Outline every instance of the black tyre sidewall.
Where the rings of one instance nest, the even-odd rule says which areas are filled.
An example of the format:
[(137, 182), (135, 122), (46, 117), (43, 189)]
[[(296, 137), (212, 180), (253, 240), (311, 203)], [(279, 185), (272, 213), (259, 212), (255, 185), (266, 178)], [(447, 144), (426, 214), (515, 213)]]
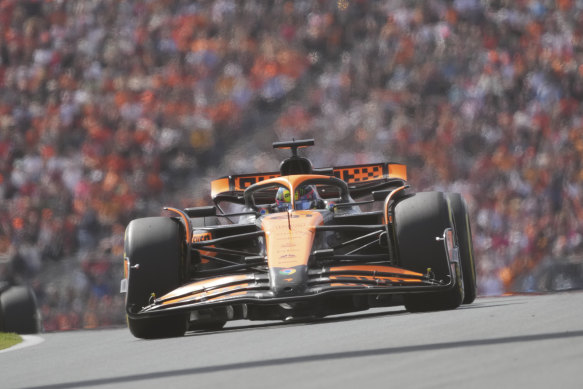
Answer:
[(18, 285), (19, 286), (13, 286), (4, 291), (0, 296), (0, 323), (2, 323), (2, 327), (0, 331), (7, 332), (14, 332), (20, 334), (35, 334), (40, 332), (41, 326), (40, 314), (38, 308), (36, 297), (31, 287)]
[(445, 229), (452, 226), (446, 199), (441, 192), (421, 192), (398, 203), (395, 208), (395, 232), (397, 239), (397, 247), (400, 264), (407, 269), (423, 273), (430, 267), (435, 274), (437, 278), (443, 278), (448, 272), (446, 264), (446, 257), (443, 247), (443, 242), (437, 241), (435, 237), (442, 237)]
[(459, 245), (461, 265), (464, 283), (464, 304), (469, 304), (473, 302), (477, 295), (477, 283), (474, 252), (473, 247), (471, 226), (469, 220), (466, 203), (459, 193), (448, 193), (448, 197), (453, 214), (454, 223)]

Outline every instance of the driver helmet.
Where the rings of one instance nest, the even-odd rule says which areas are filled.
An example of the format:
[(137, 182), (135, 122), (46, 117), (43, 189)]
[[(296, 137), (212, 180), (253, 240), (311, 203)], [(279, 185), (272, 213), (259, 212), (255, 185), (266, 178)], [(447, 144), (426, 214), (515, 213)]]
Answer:
[[(313, 207), (317, 198), (317, 194), (315, 188), (310, 185), (308, 186), (304, 186), (296, 189), (294, 198), (295, 202), (295, 210), (305, 210), (309, 209)], [(276, 196), (276, 202), (277, 208), (281, 211), (289, 210), (291, 206), (291, 200), (290, 191), (286, 188), (282, 188), (284, 187), (278, 189)]]

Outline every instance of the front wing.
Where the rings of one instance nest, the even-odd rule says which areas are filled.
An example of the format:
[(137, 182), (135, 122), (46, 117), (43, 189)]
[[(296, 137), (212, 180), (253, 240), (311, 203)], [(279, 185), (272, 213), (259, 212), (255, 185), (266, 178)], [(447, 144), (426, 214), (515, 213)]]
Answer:
[(138, 312), (127, 312), (130, 317), (136, 319), (172, 313), (178, 311), (192, 311), (229, 305), (246, 304), (278, 304), (314, 300), (327, 295), (398, 294), (442, 291), (452, 288), (455, 283), (456, 261), (448, 258), (450, 272), (448, 281), (441, 281), (433, 279), (430, 274), (426, 275), (391, 266), (366, 265), (325, 267), (308, 270), (308, 280), (302, 292), (295, 291), (288, 296), (276, 295), (270, 288), (269, 276), (265, 273), (250, 273), (212, 278), (187, 284), (157, 299)]

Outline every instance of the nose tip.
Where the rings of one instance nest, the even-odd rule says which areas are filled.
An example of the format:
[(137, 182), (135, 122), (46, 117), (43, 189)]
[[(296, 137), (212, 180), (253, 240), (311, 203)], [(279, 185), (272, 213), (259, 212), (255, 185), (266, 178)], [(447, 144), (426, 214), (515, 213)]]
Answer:
[(276, 296), (283, 297), (300, 295), (304, 293), (306, 288), (305, 284), (299, 283), (300, 284), (288, 285), (277, 285), (277, 284), (272, 286), (272, 290)]
[(307, 285), (308, 274), (306, 265), (301, 266), (288, 269), (271, 269), (270, 274), (270, 288), (276, 296), (285, 297), (294, 296), (302, 294), (305, 292)]

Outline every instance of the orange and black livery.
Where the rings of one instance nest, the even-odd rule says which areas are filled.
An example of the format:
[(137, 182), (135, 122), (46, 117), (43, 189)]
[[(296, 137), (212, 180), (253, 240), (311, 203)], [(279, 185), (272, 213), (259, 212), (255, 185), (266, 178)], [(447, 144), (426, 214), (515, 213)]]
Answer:
[(476, 296), (476, 282), (471, 231), (465, 202), (459, 193), (415, 192), (408, 183), (406, 165), (386, 162), (347, 166), (315, 168), (308, 158), (299, 155), (299, 150), (314, 145), (313, 139), (273, 143), (274, 149), (290, 149), (292, 154), (281, 162), (278, 170), (226, 176), (211, 182), (211, 206), (180, 209), (168, 207), (169, 215), (136, 219), (129, 223), (125, 237), (125, 273), (121, 291), (126, 292), (126, 311), (130, 332), (140, 338), (179, 336), (190, 330), (217, 330), (230, 320), (305, 320), (388, 305), (403, 304), (408, 311), (448, 310), (473, 301)]

